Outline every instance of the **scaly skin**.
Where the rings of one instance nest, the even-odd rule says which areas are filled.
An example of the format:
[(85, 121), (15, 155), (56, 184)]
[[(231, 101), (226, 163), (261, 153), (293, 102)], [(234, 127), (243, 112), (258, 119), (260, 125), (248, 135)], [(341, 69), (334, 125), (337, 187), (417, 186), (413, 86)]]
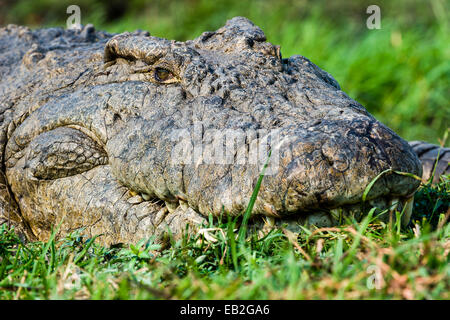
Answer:
[[(0, 30), (0, 142), (4, 149), (1, 158), (4, 175), (0, 201), (3, 219), (12, 222), (30, 238), (47, 239), (53, 227), (61, 221), (60, 235), (82, 226), (90, 237), (101, 233), (101, 243), (132, 242), (155, 234), (160, 239), (169, 226), (173, 234), (180, 235), (187, 222), (201, 222), (209, 214), (240, 215), (247, 205), (264, 162), (240, 161), (240, 156), (266, 138), (272, 152), (270, 163), (278, 163), (264, 179), (253, 212), (254, 218), (262, 215), (301, 222), (314, 222), (325, 225), (338, 222), (327, 210), (344, 207), (344, 214), (355, 213), (365, 188), (372, 179), (387, 168), (422, 175), (420, 161), (407, 142), (368, 113), (363, 106), (347, 96), (332, 77), (302, 56), (282, 59), (279, 47), (266, 41), (263, 31), (244, 18), (237, 17), (215, 32), (206, 32), (192, 41), (180, 42), (153, 37), (144, 32), (126, 33), (115, 36), (86, 27), (80, 32), (53, 28), (32, 31), (23, 27), (9, 26)], [(374, 184), (368, 200), (385, 209), (392, 199), (408, 199), (420, 183), (409, 177), (387, 173)], [(213, 150), (224, 141), (214, 139), (217, 133), (236, 134), (236, 148), (222, 156)]]
[(408, 142), (421, 161), (423, 169), (422, 179), (426, 181), (433, 177), (432, 182), (434, 183), (438, 183), (442, 175), (450, 175), (450, 148), (445, 148), (441, 147), (421, 141), (412, 141)]

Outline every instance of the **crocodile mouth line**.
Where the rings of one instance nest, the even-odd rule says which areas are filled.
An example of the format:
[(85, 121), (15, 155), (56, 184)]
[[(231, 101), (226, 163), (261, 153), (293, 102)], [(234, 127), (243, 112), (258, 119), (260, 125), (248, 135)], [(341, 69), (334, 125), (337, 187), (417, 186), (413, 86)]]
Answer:
[(264, 216), (260, 215), (252, 217), (252, 223), (260, 229), (264, 229), (276, 227), (287, 227), (293, 230), (299, 230), (298, 225), (305, 226), (314, 226), (319, 228), (324, 227), (330, 227), (344, 224), (349, 219), (355, 219), (359, 221), (365, 217), (369, 211), (373, 211), (371, 216), (385, 222), (391, 221), (396, 219), (396, 212), (400, 212), (401, 225), (406, 226), (410, 221), (414, 204), (414, 194), (406, 197), (394, 197), (386, 196), (377, 198), (363, 202), (352, 204), (348, 204), (329, 209), (321, 209), (306, 211), (302, 210), (283, 217)]
[[(298, 225), (306, 226), (327, 227), (335, 226), (344, 224), (349, 219), (355, 219), (359, 221), (365, 217), (369, 211), (373, 210), (372, 216), (386, 222), (396, 218), (395, 212), (400, 212), (401, 226), (406, 226), (409, 222), (411, 217), (414, 204), (414, 193), (405, 197), (391, 196), (384, 196), (365, 201), (361, 201), (358, 203), (346, 204), (333, 208), (321, 208), (314, 210), (302, 210), (286, 215), (276, 216), (259, 214), (255, 215), (250, 218), (250, 223), (254, 226), (261, 229), (286, 226), (299, 230)], [(129, 193), (131, 197), (128, 202), (134, 204), (144, 202), (148, 202), (160, 205), (167, 208), (168, 212), (172, 212), (179, 206), (184, 210), (188, 208), (187, 201), (179, 199), (176, 203), (166, 201), (152, 197), (145, 193), (130, 190)]]

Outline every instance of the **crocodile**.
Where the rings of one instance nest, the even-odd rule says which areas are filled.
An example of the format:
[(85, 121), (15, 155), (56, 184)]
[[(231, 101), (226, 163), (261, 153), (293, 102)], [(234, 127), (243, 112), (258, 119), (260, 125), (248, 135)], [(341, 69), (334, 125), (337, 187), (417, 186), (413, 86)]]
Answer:
[[(79, 30), (56, 28), (31, 29), (21, 26), (9, 25), (0, 29), (0, 161), (2, 165), (0, 180), (0, 222), (12, 225), (28, 239), (47, 240), (57, 228), (59, 237), (80, 228), (87, 237), (98, 236), (101, 244), (128, 243), (151, 237), (161, 239), (169, 232), (178, 238), (189, 225), (200, 226), (209, 217), (240, 216), (246, 209), (262, 171), (266, 170), (252, 212), (250, 223), (312, 224), (322, 226), (337, 224), (346, 216), (363, 217), (363, 205), (375, 206), (382, 210), (395, 207), (405, 211), (403, 223), (409, 220), (413, 195), (420, 182), (411, 175), (422, 176), (422, 165), (413, 148), (393, 131), (375, 119), (362, 105), (348, 96), (332, 76), (301, 55), (283, 58), (280, 47), (269, 42), (260, 28), (244, 17), (234, 17), (216, 31), (203, 33), (195, 39), (183, 42), (151, 36), (149, 32), (140, 30), (116, 34), (98, 31), (90, 24)], [(378, 176), (363, 203), (361, 199), (367, 186)]]

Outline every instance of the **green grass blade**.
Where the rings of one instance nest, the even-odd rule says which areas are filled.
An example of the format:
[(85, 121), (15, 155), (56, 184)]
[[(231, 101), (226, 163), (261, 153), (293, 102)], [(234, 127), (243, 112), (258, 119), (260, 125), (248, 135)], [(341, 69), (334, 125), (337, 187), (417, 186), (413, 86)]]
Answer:
[(81, 260), (86, 254), (90, 247), (91, 247), (95, 240), (99, 235), (95, 235), (97, 236), (92, 237), (85, 247), (83, 249), (74, 259), (74, 264), (75, 264)]
[(260, 174), (253, 192), (246, 210), (244, 214), (243, 220), (239, 231), (239, 235), (238, 242), (241, 243), (244, 241), (247, 231), (247, 225), (260, 189), (261, 184), (265, 174), (266, 169), (268, 165), (271, 155), (271, 150)]
[(384, 174), (389, 173), (393, 171), (390, 167), (389, 169), (387, 169), (378, 174), (367, 186), (364, 191), (362, 197), (362, 201), (365, 202), (368, 194), (373, 186), (378, 180), (380, 178), (384, 175)]

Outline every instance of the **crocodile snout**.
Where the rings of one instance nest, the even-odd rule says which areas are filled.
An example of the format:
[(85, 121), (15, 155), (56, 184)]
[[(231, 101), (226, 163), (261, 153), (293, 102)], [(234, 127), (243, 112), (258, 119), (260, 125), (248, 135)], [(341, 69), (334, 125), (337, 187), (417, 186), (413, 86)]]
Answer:
[[(369, 183), (381, 173), (389, 169), (394, 171), (405, 172), (421, 175), (421, 167), (416, 155), (412, 152), (407, 143), (385, 126), (373, 119), (356, 115), (352, 121), (340, 120), (322, 120), (320, 125), (315, 127), (313, 131), (304, 130), (302, 135), (297, 135), (295, 141), (280, 152), (282, 161), (285, 165), (281, 166), (278, 181), (272, 181), (273, 185), (280, 185), (284, 178), (286, 187), (285, 212), (311, 211), (315, 210), (336, 208), (360, 203), (364, 192)], [(406, 197), (412, 194), (420, 183), (407, 176), (392, 174), (384, 174), (372, 187), (367, 199), (373, 199), (387, 197)]]

